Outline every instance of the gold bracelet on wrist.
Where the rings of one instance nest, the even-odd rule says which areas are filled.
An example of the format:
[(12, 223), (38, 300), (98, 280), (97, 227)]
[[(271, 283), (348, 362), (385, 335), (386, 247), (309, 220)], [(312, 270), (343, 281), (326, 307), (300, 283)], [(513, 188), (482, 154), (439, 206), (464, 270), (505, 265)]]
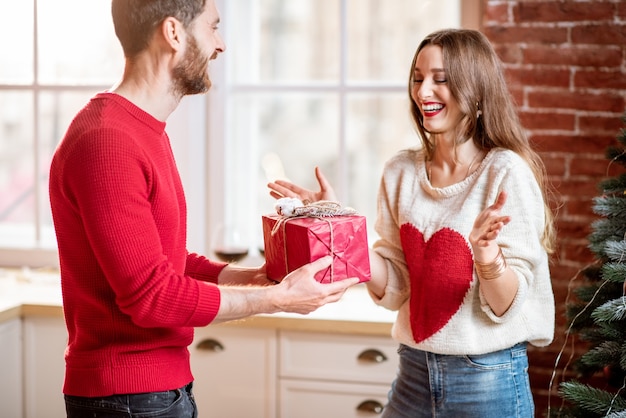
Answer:
[(498, 278), (502, 276), (507, 268), (506, 260), (503, 255), (501, 248), (500, 247), (498, 254), (494, 260), (488, 263), (481, 263), (474, 260), (474, 263), (478, 277), (483, 280), (493, 280)]

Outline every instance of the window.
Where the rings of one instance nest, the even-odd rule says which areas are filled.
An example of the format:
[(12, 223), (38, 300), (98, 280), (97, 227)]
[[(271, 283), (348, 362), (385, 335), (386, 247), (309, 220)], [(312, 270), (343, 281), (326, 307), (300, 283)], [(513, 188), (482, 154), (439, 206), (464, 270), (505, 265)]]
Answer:
[[(111, 40), (112, 22), (101, 17), (109, 15), (110, 2), (101, 0), (87, 2), (79, 0), (49, 0), (5, 1), (4, 8), (6, 19), (0, 30), (2, 38), (10, 41), (5, 43), (0, 61), (0, 219), (0, 261), (3, 265), (36, 264), (56, 264), (55, 241), (48, 201), (47, 182), (50, 159), (57, 143), (74, 114), (94, 92), (111, 84), (122, 70), (121, 49)], [(82, 16), (79, 20), (68, 16)]]
[[(5, 42), (0, 60), (0, 266), (57, 266), (56, 243), (48, 200), (48, 173), (50, 161), (55, 148), (75, 114), (95, 93), (110, 88), (121, 76), (124, 64), (122, 50), (114, 33), (110, 10), (111, 0), (28, 0), (16, 1), (0, 0), (7, 18), (0, 28), (0, 35), (11, 42)], [(200, 224), (204, 215), (204, 194), (193, 192), (204, 188), (204, 152), (197, 153), (206, 141), (205, 117), (206, 97), (191, 97), (185, 99), (168, 123), (168, 130), (173, 139), (173, 148), (182, 167), (180, 171), (187, 188), (191, 214), (196, 220), (194, 226)], [(190, 228), (190, 239), (192, 243), (202, 242), (202, 229)]]
[[(419, 40), (434, 28), (476, 25), (478, 0), (215, 0), (222, 15), (221, 31), (226, 41), (226, 52), (211, 64), (212, 89), (209, 95), (186, 97), (168, 122), (168, 130), (186, 192), (189, 211), (189, 249), (211, 255), (211, 236), (217, 224), (235, 222), (245, 229), (253, 255), (261, 242), (261, 214), (274, 211), (265, 184), (281, 176), (308, 187), (315, 188), (313, 166), (320, 165), (338, 192), (340, 200), (367, 216), (371, 229), (375, 216), (375, 198), (383, 162), (399, 149), (418, 144), (407, 113), (406, 86), (410, 61)], [(118, 80), (123, 70), (123, 54), (113, 31), (109, 0), (3, 0), (8, 19), (0, 30), (6, 42), (0, 61), (0, 265), (56, 266), (56, 245), (48, 201), (48, 172), (51, 156), (75, 113), (98, 91), (106, 90)]]
[(373, 239), (378, 186), (384, 162), (397, 151), (419, 143), (410, 119), (407, 95), (409, 69), (415, 49), (424, 36), (435, 29), (461, 26), (461, 16), (477, 14), (477, 3), (464, 1), (462, 12), (460, 0), (223, 0), (218, 4), (223, 17), (222, 32), (225, 38), (226, 51), (217, 61), (218, 71), (213, 72), (216, 87), (211, 94), (210, 126), (216, 127), (211, 138), (222, 137), (223, 141), (211, 142), (208, 179), (216, 196), (225, 199), (210, 202), (210, 225), (237, 223), (244, 228), (253, 253), (262, 243), (260, 215), (273, 212), (274, 200), (268, 195), (267, 182), (280, 178), (287, 178), (297, 184), (316, 189), (314, 166), (319, 165), (333, 185), (342, 204), (352, 207), (368, 218), (369, 237)]

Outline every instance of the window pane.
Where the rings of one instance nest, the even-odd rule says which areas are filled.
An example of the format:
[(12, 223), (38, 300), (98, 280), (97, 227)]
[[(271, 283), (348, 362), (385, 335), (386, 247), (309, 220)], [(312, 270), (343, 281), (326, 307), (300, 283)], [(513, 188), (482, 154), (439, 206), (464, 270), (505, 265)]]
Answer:
[(367, 217), (370, 241), (373, 237), (373, 229), (376, 216), (376, 198), (384, 164), (393, 155), (399, 150), (418, 145), (418, 139), (412, 126), (408, 105), (408, 98), (406, 93), (351, 94), (348, 99), (347, 122), (347, 144), (346, 149), (349, 171), (348, 198), (346, 203)]
[(0, 39), (4, 40), (2, 47), (2, 54), (0, 54), (0, 84), (29, 84), (33, 82), (33, 36), (34, 22), (33, 1), (0, 0), (0, 5), (2, 8), (4, 17), (2, 25), (0, 25)]
[(35, 242), (35, 192), (33, 146), (33, 97), (31, 92), (0, 91), (0, 224), (0, 246), (19, 248), (33, 246)]
[(233, 54), (233, 81), (240, 83), (316, 81), (337, 81), (339, 76), (339, 20), (340, 4), (339, 0), (228, 0), (231, 25), (226, 45), (228, 54)]
[(274, 199), (269, 196), (266, 184), (279, 178), (286, 178), (305, 187), (317, 188), (314, 177), (314, 166), (319, 165), (333, 183), (338, 161), (338, 127), (339, 103), (336, 96), (323, 94), (287, 94), (266, 95), (236, 95), (232, 100), (232, 119), (229, 125), (230, 132), (228, 146), (226, 168), (226, 187), (231, 193), (226, 192), (228, 214), (246, 224), (248, 235), (260, 237), (261, 215), (274, 212)]
[(352, 81), (405, 82), (408, 78), (410, 65), (415, 51), (422, 38), (434, 30), (444, 28), (460, 26), (460, 0), (348, 0), (348, 79)]
[[(39, 81), (43, 84), (58, 84), (81, 85), (89, 84), (108, 85), (116, 81), (123, 69), (123, 53), (114, 32), (111, 15), (111, 0), (38, 0), (38, 11), (39, 75)], [(72, 13), (64, 12), (71, 9)]]
[[(376, 212), (376, 197), (384, 163), (400, 149), (419, 145), (409, 114), (406, 86), (414, 51), (423, 37), (436, 29), (460, 26), (460, 0), (228, 0), (221, 3), (226, 10), (224, 29), (227, 50), (222, 59), (227, 60), (226, 73), (227, 127), (225, 131), (225, 215), (250, 220), (248, 228), (253, 230), (261, 213), (272, 213), (274, 201), (267, 193), (266, 182), (283, 177), (310, 189), (317, 189), (313, 167), (321, 166), (343, 204), (352, 206), (369, 219), (369, 227), (372, 234)], [(251, 195), (257, 197), (254, 205), (245, 199)], [(371, 91), (371, 83), (378, 84), (375, 91)]]

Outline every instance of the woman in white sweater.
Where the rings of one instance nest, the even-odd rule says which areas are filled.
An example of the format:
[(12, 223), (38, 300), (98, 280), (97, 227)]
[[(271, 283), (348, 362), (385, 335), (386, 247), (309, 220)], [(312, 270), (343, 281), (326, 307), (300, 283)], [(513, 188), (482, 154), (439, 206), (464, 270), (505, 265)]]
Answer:
[[(453, 29), (434, 32), (421, 42), (414, 56), (409, 77), (409, 92), (412, 114), (422, 145), (419, 149), (402, 150), (387, 162), (379, 189), (376, 231), (381, 236), (370, 251), (372, 278), (366, 285), (375, 303), (399, 312), (391, 334), (399, 344), (400, 368), (391, 389), (383, 417), (466, 417), (487, 418), (534, 417), (534, 408), (528, 375), (527, 343), (546, 347), (553, 339), (555, 315), (548, 260), (554, 242), (553, 217), (547, 202), (547, 185), (543, 164), (531, 147), (518, 118), (505, 82), (499, 59), (485, 36), (474, 30)], [(335, 200), (334, 191), (321, 172), (315, 169), (321, 191), (314, 192), (285, 181), (277, 181), (268, 185), (274, 197), (299, 197), (302, 201)]]

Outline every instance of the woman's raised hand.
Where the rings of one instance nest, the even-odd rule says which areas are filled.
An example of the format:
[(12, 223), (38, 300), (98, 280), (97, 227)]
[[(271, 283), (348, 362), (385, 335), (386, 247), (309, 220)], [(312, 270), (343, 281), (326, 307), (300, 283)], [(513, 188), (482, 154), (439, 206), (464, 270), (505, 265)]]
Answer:
[(474, 225), (469, 237), (469, 240), (475, 250), (481, 248), (485, 248), (492, 245), (503, 227), (510, 222), (510, 216), (504, 216), (499, 213), (506, 202), (507, 196), (506, 192), (502, 191), (498, 195), (495, 202), (480, 213), (475, 220)]
[(334, 190), (323, 174), (319, 167), (315, 167), (315, 175), (320, 188), (317, 192), (303, 188), (288, 181), (282, 180), (276, 180), (275, 182), (271, 182), (267, 185), (270, 190), (270, 195), (276, 199), (287, 197), (298, 198), (305, 204), (323, 200), (327, 200), (336, 201), (337, 199)]

